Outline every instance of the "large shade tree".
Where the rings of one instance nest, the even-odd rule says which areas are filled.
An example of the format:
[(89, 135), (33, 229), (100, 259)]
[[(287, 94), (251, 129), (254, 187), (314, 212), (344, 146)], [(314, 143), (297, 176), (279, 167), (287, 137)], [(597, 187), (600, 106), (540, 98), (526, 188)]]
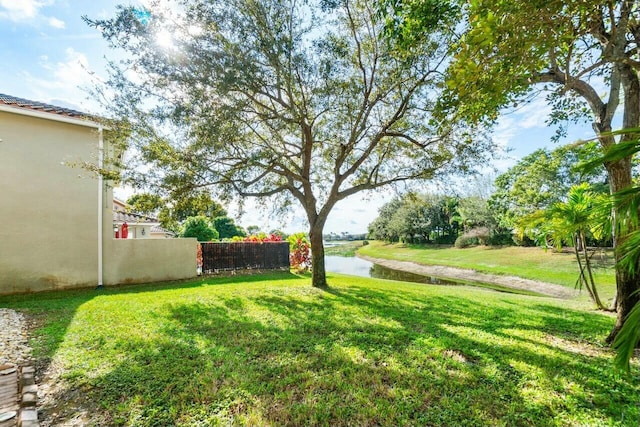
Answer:
[(175, 232), (179, 232), (187, 218), (201, 216), (211, 218), (222, 217), (226, 217), (227, 213), (225, 209), (218, 203), (213, 200), (208, 192), (198, 191), (196, 192), (169, 194), (165, 197), (151, 193), (139, 193), (132, 196), (127, 200), (127, 204), (131, 205), (134, 211), (147, 215), (157, 215), (162, 227)]
[[(476, 122), (492, 123), (506, 106), (520, 104), (540, 89), (547, 89), (549, 103), (554, 107), (550, 122), (558, 124), (583, 120), (590, 121), (601, 147), (606, 149), (637, 137), (633, 132), (616, 135), (611, 133), (615, 117), (620, 114), (623, 128), (636, 129), (640, 123), (640, 26), (638, 2), (631, 0), (584, 1), (580, 0), (549, 0), (515, 1), (473, 0), (468, 2), (451, 1), (451, 5), (460, 5), (460, 24), (454, 28), (462, 34), (451, 50), (454, 57), (447, 72), (448, 93), (441, 98), (444, 116)], [(422, 42), (423, 29), (432, 19), (422, 2), (409, 0), (380, 0), (381, 9), (387, 16), (387, 27), (394, 40), (398, 40), (410, 49)], [(633, 306), (639, 300), (640, 279), (638, 273), (619, 268), (616, 272), (617, 290), (617, 322), (608, 340), (614, 337)], [(632, 182), (631, 157), (605, 162), (611, 193), (630, 187)], [(626, 239), (626, 234), (620, 233), (613, 238), (616, 247)]]
[(299, 2), (294, 0), (184, 0), (174, 7), (148, 11), (122, 6), (114, 19), (86, 21), (100, 30), (113, 47), (125, 50), (128, 59), (113, 65), (108, 85), (115, 115), (127, 117), (143, 158), (155, 165), (147, 174), (157, 173), (162, 185), (178, 189), (209, 188), (220, 193), (270, 198), (271, 202), (288, 207), (295, 200), (306, 214), (313, 257), (313, 286), (326, 286), (322, 233), (327, 217), (337, 202), (355, 194), (391, 184), (432, 177), (465, 169), (486, 152), (487, 146), (474, 140), (466, 133), (450, 128), (436, 134), (430, 113), (438, 95), (435, 90), (441, 79), (447, 41), (439, 26), (448, 22), (450, 9), (433, 0), (435, 15), (426, 29), (425, 44), (397, 55), (392, 43), (380, 41), (381, 28), (368, 1), (347, 0)]

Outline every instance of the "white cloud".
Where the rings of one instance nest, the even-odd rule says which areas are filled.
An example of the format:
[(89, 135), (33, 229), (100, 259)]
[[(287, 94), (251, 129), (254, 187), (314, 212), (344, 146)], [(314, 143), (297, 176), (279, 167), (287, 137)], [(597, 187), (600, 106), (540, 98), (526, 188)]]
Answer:
[(0, 0), (0, 19), (8, 19), (12, 21), (17, 22), (33, 19), (38, 15), (40, 8), (51, 5), (53, 4), (53, 0)]
[(86, 55), (71, 48), (66, 48), (63, 60), (54, 61), (51, 57), (44, 55), (40, 57), (39, 67), (31, 67), (30, 71), (24, 71), (22, 75), (25, 82), (29, 84), (31, 92), (39, 99), (45, 101), (55, 98), (77, 105), (81, 105), (84, 111), (90, 111), (98, 107), (95, 102), (89, 102), (85, 105), (87, 95), (84, 89), (92, 86), (99, 78), (89, 72), (89, 62)]
[(504, 110), (492, 132), (492, 137), (495, 143), (503, 150), (513, 148), (514, 144), (525, 137), (529, 137), (539, 131), (548, 128), (546, 121), (552, 109), (551, 107), (541, 95), (534, 99), (518, 107)]
[(509, 146), (509, 144), (518, 133), (519, 130), (516, 121), (510, 116), (504, 116), (503, 114), (500, 118), (492, 133), (492, 138), (495, 143), (502, 149), (507, 149)]
[(538, 96), (533, 101), (529, 102), (519, 109), (515, 115), (518, 119), (520, 128), (524, 129), (528, 129), (540, 127), (547, 127), (546, 120), (552, 111), (552, 107), (542, 96)]
[(48, 21), (49, 25), (54, 28), (60, 29), (64, 29), (66, 27), (65, 22), (54, 17), (50, 17)]
[(493, 161), (491, 167), (483, 170), (482, 172), (487, 173), (495, 173), (500, 174), (507, 171), (508, 169), (512, 167), (517, 163), (518, 159), (512, 156), (505, 156), (500, 158)]
[(51, 73), (52, 78), (40, 80), (39, 83), (50, 88), (73, 88), (91, 81), (91, 76), (88, 70), (89, 68), (88, 60), (85, 54), (75, 51), (72, 47), (65, 49), (65, 61), (60, 61), (53, 64), (47, 60), (40, 65)]
[[(360, 193), (339, 202), (330, 213), (324, 228), (324, 233), (337, 232), (366, 233), (368, 225), (378, 216), (378, 209), (393, 197), (393, 191), (383, 189), (366, 193)], [(269, 205), (254, 198), (246, 198), (241, 212), (237, 203), (233, 202), (228, 205), (228, 211), (231, 217), (235, 218), (237, 223), (241, 224), (245, 228), (250, 225), (258, 225), (262, 231), (268, 232), (274, 229), (279, 229), (289, 233), (304, 231), (308, 232), (309, 226), (304, 212), (296, 200), (290, 210), (283, 216), (273, 215)]]
[(362, 195), (355, 195), (350, 198), (341, 201), (339, 206), (336, 206), (329, 215), (325, 228), (325, 233), (333, 232), (338, 233), (344, 232), (357, 233), (366, 233), (368, 226), (378, 215), (378, 210), (388, 200), (377, 196), (365, 199)]
[(244, 198), (242, 209), (235, 199), (226, 206), (230, 216), (237, 220), (236, 222), (246, 228), (251, 225), (256, 225), (263, 231), (268, 232), (275, 229), (279, 229), (289, 233), (301, 231), (308, 231), (308, 224), (304, 217), (300, 212), (301, 208), (296, 204), (294, 209), (289, 210), (285, 215), (274, 215), (269, 203), (265, 203), (255, 198)]

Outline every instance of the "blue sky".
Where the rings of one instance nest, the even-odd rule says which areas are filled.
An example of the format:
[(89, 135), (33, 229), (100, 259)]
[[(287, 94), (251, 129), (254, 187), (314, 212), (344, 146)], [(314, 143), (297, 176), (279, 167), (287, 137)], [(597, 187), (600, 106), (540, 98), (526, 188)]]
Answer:
[[(110, 50), (97, 31), (87, 26), (82, 19), (82, 15), (94, 19), (114, 16), (118, 0), (0, 0), (0, 93), (78, 109), (90, 112), (99, 112), (97, 103), (89, 98), (84, 88), (90, 87), (93, 78), (105, 77), (105, 58), (114, 58), (116, 53)], [(544, 124), (550, 109), (540, 97), (514, 113), (503, 115), (493, 133), (494, 140), (510, 150), (506, 159), (498, 160), (494, 166), (503, 172), (518, 159), (543, 146), (552, 146), (550, 139), (555, 131)], [(377, 215), (377, 209), (394, 194), (390, 190), (363, 196), (356, 195), (336, 206), (329, 218), (326, 228), (326, 232), (365, 232), (367, 226)], [(267, 231), (273, 228), (280, 228), (290, 231), (298, 231), (307, 229), (303, 218), (295, 217), (282, 219), (269, 217), (258, 209), (255, 203), (249, 202), (245, 207), (246, 212), (238, 221), (245, 226), (257, 224)], [(593, 137), (593, 132), (589, 125), (579, 126), (571, 126), (569, 136), (563, 143)], [(145, 4), (147, 0), (130, 0), (127, 4)], [(130, 193), (124, 189), (116, 193), (125, 199)], [(235, 215), (235, 209), (231, 207), (231, 214)]]

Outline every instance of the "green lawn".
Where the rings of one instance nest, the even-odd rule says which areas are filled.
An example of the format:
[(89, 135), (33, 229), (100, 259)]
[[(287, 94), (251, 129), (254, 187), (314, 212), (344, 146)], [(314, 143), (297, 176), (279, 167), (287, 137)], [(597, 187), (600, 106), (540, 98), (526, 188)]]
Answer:
[[(415, 262), (428, 265), (441, 265), (473, 269), (479, 271), (489, 273), (511, 275), (558, 284), (574, 288), (579, 271), (574, 255), (570, 253), (560, 253), (533, 247), (490, 247), (482, 246), (460, 249), (448, 246), (422, 245), (388, 244), (377, 241), (373, 241), (368, 245), (358, 249), (358, 253), (371, 257)], [(603, 296), (610, 298), (615, 294), (615, 275), (610, 254), (606, 254), (604, 258), (597, 254), (594, 258), (596, 283)]]
[(0, 298), (0, 306), (14, 308), (29, 314), (39, 325), (32, 341), (41, 365), (50, 363), (64, 371), (56, 392), (60, 403), (53, 424), (61, 424), (79, 408), (95, 414), (106, 425), (148, 426), (273, 425), (377, 426), (422, 425), (514, 426), (639, 425), (640, 368), (634, 364), (630, 379), (612, 369), (611, 354), (600, 346), (613, 323), (612, 316), (585, 309), (585, 303), (506, 294), (465, 287), (441, 287), (331, 275), (329, 291), (311, 288), (309, 278), (286, 273), (268, 275), (209, 279), (199, 282), (52, 293)]

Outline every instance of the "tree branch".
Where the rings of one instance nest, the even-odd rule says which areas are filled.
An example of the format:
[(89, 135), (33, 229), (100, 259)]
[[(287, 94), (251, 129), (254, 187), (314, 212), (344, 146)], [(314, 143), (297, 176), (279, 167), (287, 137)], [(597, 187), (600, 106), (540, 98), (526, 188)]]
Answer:
[(554, 83), (566, 86), (568, 89), (573, 90), (581, 96), (587, 101), (599, 121), (605, 116), (606, 110), (606, 106), (602, 101), (594, 88), (583, 80), (571, 78), (568, 82), (566, 79), (564, 73), (553, 71), (555, 70), (551, 70), (544, 73), (539, 73), (531, 78), (531, 83)]
[(439, 137), (433, 138), (425, 142), (421, 142), (407, 134), (400, 132), (387, 131), (384, 135), (390, 137), (395, 137), (399, 138), (404, 139), (422, 149), (423, 149), (434, 143), (438, 142), (443, 139)]

